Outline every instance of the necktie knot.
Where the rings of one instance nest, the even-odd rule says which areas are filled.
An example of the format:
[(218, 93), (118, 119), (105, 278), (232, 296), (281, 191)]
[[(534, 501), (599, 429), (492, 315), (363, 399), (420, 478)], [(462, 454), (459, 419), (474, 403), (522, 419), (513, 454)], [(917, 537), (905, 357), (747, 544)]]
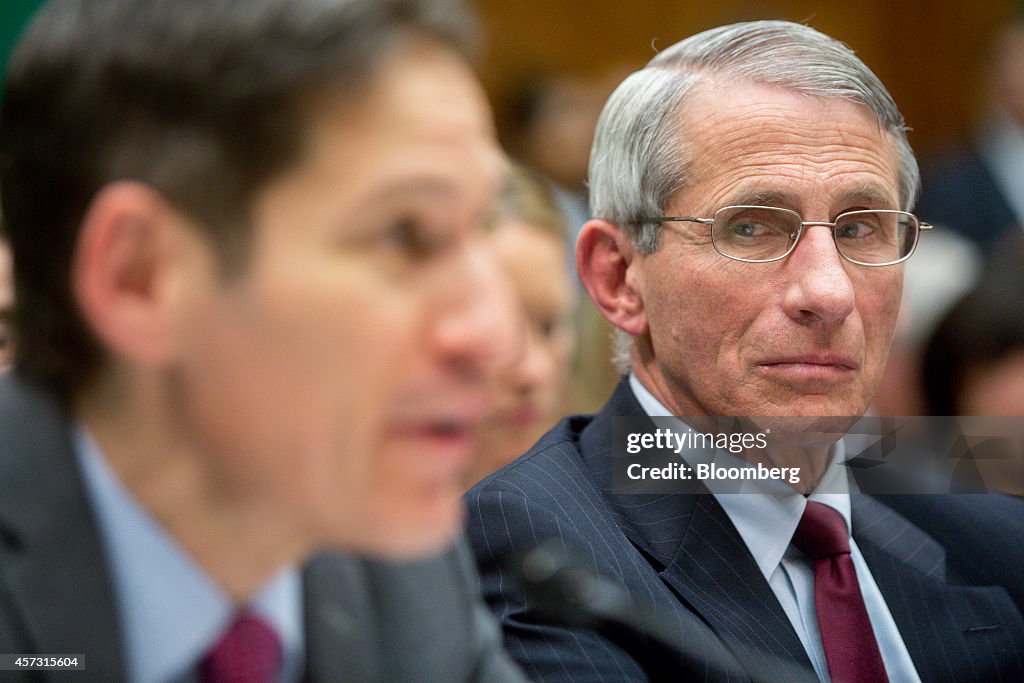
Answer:
[(276, 680), (282, 664), (282, 648), (279, 638), (273, 629), (264, 619), (249, 612), (241, 612), (202, 661), (199, 668), (199, 680), (203, 683), (269, 683)]
[(813, 502), (808, 502), (793, 538), (793, 544), (811, 559), (817, 560), (850, 553), (848, 533), (845, 521), (839, 512), (828, 506)]

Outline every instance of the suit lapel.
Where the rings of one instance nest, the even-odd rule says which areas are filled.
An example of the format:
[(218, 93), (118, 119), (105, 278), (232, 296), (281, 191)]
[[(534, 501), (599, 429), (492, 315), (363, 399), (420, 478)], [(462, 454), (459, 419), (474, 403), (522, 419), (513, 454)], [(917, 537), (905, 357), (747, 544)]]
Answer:
[[(785, 613), (740, 536), (724, 511), (711, 494), (679, 496), (690, 500), (692, 510), (674, 559), (661, 573), (663, 580), (687, 603), (692, 606), (715, 631), (724, 636), (727, 643), (736, 643), (750, 651), (771, 654), (806, 667), (810, 681), (814, 679), (813, 669), (804, 648)], [(739, 656), (740, 660), (755, 674), (759, 672), (751, 657)]]
[[(855, 539), (883, 596), (922, 680), (982, 680), (987, 675), (975, 668), (980, 662), (984, 666), (991, 664), (999, 653), (1007, 652), (1007, 643), (1020, 642), (1024, 625), (1007, 593), (1002, 588), (961, 586), (950, 583), (946, 574), (945, 551), (937, 542), (886, 506), (867, 496), (853, 495), (852, 499)], [(894, 555), (890, 549), (898, 549), (899, 556)]]
[(325, 555), (312, 560), (304, 570), (307, 670), (306, 679), (312, 681), (345, 681), (353, 683), (380, 680), (380, 673), (376, 668), (379, 654), (376, 650), (376, 627), (365, 566), (355, 559), (338, 555)]
[[(811, 663), (792, 625), (742, 539), (725, 512), (706, 488), (695, 482), (691, 492), (660, 495), (621, 494), (611, 490), (612, 428), (614, 417), (640, 417), (644, 414), (624, 379), (605, 408), (581, 436), (581, 450), (609, 501), (626, 536), (659, 572), (661, 579), (728, 644), (737, 644), (745, 650), (772, 654), (806, 667), (809, 680), (815, 680)], [(737, 655), (753, 674), (762, 673), (749, 656)]]
[(34, 651), (42, 653), (83, 653), (87, 660), (83, 680), (125, 680), (120, 631), (111, 582), (99, 535), (73, 459), (66, 420), (61, 410), (42, 394), (10, 382), (0, 387), (0, 433), (4, 434), (0, 449), (0, 551), (4, 555), (0, 570), (4, 572), (3, 583), (10, 587), (11, 598)]

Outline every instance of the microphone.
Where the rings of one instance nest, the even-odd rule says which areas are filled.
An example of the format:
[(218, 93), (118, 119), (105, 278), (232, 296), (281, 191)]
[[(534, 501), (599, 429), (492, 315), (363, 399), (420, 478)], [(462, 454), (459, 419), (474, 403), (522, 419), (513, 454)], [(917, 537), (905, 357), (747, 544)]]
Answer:
[[(726, 642), (695, 615), (690, 625), (701, 637), (687, 639), (677, 623), (659, 614), (651, 605), (639, 600), (623, 587), (595, 573), (565, 550), (557, 539), (549, 539), (527, 552), (512, 570), (518, 577), (526, 597), (545, 618), (564, 625), (592, 630), (629, 652), (638, 662), (653, 682), (670, 681), (677, 682), (683, 671), (702, 671), (708, 676), (740, 680), (751, 679), (757, 683), (789, 683), (818, 680), (813, 670), (796, 662), (734, 642)], [(731, 661), (710, 661), (706, 654), (688, 643), (709, 640), (722, 642), (737, 658)]]

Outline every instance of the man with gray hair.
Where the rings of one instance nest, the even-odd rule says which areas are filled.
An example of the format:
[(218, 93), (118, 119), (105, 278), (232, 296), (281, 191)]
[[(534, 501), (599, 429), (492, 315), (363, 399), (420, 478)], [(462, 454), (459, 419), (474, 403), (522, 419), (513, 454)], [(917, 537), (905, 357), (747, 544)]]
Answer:
[[(675, 678), (852, 681), (1015, 680), (1024, 675), (1024, 622), (1021, 617), (1020, 540), (1024, 505), (996, 496), (934, 496), (930, 502), (852, 494), (842, 435), (868, 408), (884, 368), (899, 306), (904, 266), (926, 225), (910, 213), (919, 190), (918, 171), (898, 108), (880, 81), (845, 45), (806, 26), (767, 20), (715, 28), (673, 45), (624, 81), (608, 101), (598, 125), (589, 169), (593, 219), (584, 226), (577, 245), (578, 272), (591, 299), (620, 333), (619, 361), (627, 373), (601, 414), (564, 420), (523, 457), (469, 492), (470, 535), (483, 575), (485, 596), (503, 624), (510, 651), (536, 680), (638, 680), (667, 672), (646, 638), (606, 639), (609, 632), (562, 626), (506, 577), (505, 560), (549, 536), (578, 551), (593, 572), (626, 588), (673, 629), (680, 658), (666, 668)], [(945, 547), (930, 533), (954, 521), (974, 532)], [(717, 436), (710, 447), (692, 447), (694, 437)], [(622, 457), (647, 445), (651, 459)], [(713, 418), (741, 416), (725, 431)], [(898, 502), (916, 524), (892, 509)]]

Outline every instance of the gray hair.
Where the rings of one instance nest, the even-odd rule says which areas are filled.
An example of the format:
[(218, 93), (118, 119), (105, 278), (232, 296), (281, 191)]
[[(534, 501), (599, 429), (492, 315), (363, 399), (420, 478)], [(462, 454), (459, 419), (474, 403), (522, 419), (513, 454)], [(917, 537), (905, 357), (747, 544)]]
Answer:
[[(690, 158), (688, 143), (683, 137), (681, 116), (688, 91), (710, 73), (733, 80), (778, 87), (814, 97), (842, 99), (864, 105), (872, 111), (880, 126), (894, 137), (898, 159), (900, 203), (903, 210), (911, 210), (918, 196), (920, 183), (918, 166), (907, 137), (904, 119), (884, 85), (846, 45), (807, 26), (784, 21), (756, 21), (723, 26), (692, 36), (659, 53), (642, 69), (629, 76), (612, 94), (597, 123), (589, 168), (590, 205), (594, 216), (621, 225), (637, 250), (648, 255), (658, 249), (661, 224), (638, 222), (641, 217), (661, 214), (668, 199), (686, 185)], [(631, 339), (623, 333), (616, 339), (615, 364), (621, 369), (627, 368)]]

